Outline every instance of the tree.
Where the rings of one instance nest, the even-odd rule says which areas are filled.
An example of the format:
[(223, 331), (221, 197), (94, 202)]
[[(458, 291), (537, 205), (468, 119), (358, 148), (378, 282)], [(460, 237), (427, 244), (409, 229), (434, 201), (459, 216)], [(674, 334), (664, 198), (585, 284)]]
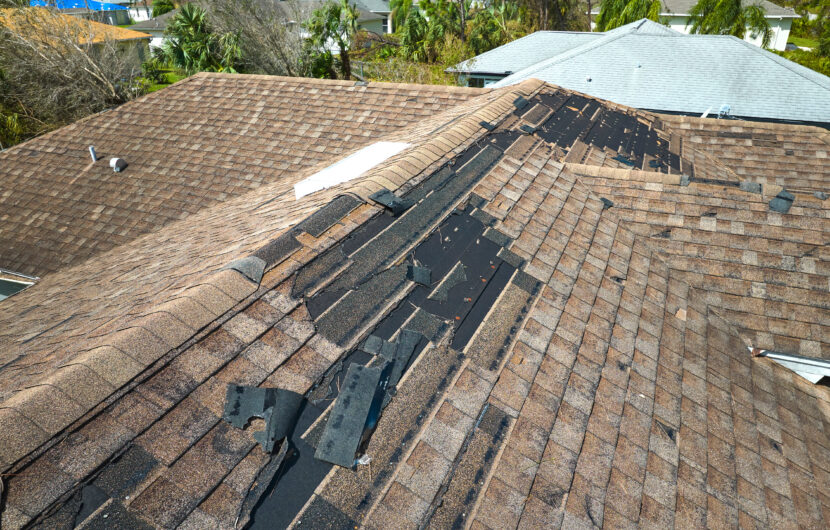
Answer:
[(645, 18), (655, 21), (659, 21), (660, 13), (662, 9), (662, 4), (661, 0), (602, 0), (599, 13), (596, 19), (596, 31), (607, 31), (636, 21)]
[(176, 15), (171, 19), (165, 32), (168, 37), (161, 49), (160, 55), (170, 64), (190, 74), (201, 71), (230, 72), (235, 73), (234, 64), (241, 54), (238, 41), (238, 36), (232, 33), (214, 33), (208, 22), (207, 12), (197, 4), (189, 3), (184, 5)]
[(773, 33), (770, 25), (765, 17), (766, 11), (760, 4), (743, 5), (742, 0), (700, 0), (690, 11), (690, 18), (687, 27), (691, 26), (691, 33), (708, 34), (731, 35), (741, 39), (745, 37), (748, 30), (753, 38), (759, 35), (762, 37), (762, 47), (768, 47), (772, 38)]
[(417, 5), (413, 3), (413, 0), (390, 0), (391, 15), (393, 24), (393, 29), (396, 31), (404, 25), (409, 13), (414, 7), (417, 11)]
[(527, 11), (526, 22), (529, 32), (538, 30), (562, 30), (585, 31), (591, 29), (585, 14), (586, 4), (580, 0), (518, 0), (521, 7)]
[(105, 34), (96, 34), (96, 27), (86, 20), (67, 16), (48, 9), (27, 7), (3, 10), (0, 14), (0, 126), (3, 147), (27, 138), (59, 127), (127, 101), (141, 94), (140, 75), (140, 63), (129, 46), (112, 40)]
[(526, 33), (519, 6), (514, 2), (507, 0), (496, 0), (490, 5), (477, 11), (470, 22), (469, 37), (469, 45), (474, 55), (478, 55), (494, 48), (512, 41), (522, 36)]
[[(330, 1), (312, 13), (305, 26), (309, 34), (308, 42), (318, 63), (322, 61), (331, 64), (333, 61), (332, 48), (336, 47), (338, 54), (338, 61), (343, 79), (351, 79), (351, 68), (349, 55), (354, 37), (357, 32), (357, 21), (359, 14), (355, 6), (349, 5), (348, 0), (340, 0), (338, 1)], [(329, 76), (333, 77), (333, 68), (329, 66)]]
[(311, 13), (312, 4), (295, 0), (201, 0), (200, 4), (208, 11), (212, 27), (220, 33), (231, 33), (239, 36), (238, 42), (241, 55), (236, 63), (244, 72), (299, 77), (310, 75), (311, 63), (308, 53), (310, 49), (304, 45), (305, 36), (300, 22), (308, 19)]
[(172, 0), (154, 0), (152, 7), (152, 16), (156, 17), (173, 10), (176, 8)]

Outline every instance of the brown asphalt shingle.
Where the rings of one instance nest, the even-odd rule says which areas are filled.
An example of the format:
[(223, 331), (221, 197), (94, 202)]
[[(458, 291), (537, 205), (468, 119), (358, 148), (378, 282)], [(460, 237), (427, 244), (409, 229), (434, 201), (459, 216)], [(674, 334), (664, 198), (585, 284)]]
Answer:
[[(162, 91), (93, 116), (0, 153), (0, 267), (26, 274), (41, 276), (78, 263), (201, 210), (260, 187), (302, 174), (324, 160), (334, 160), (395, 130), (411, 125), (483, 92), (468, 88), (380, 83), (361, 87), (350, 81), (334, 82), (268, 76), (209, 74), (203, 72)], [(114, 173), (108, 164), (111, 157), (122, 157), (130, 166), (123, 173)], [(92, 165), (88, 146), (94, 146), (99, 160)]]
[[(84, 264), (57, 272), (8, 301), (7, 364), (0, 372), (2, 437), (1, 469), (10, 470), (2, 528), (37, 522), (57, 524), (59, 513), (72, 513), (85, 484), (96, 484), (112, 499), (86, 521), (104, 525), (107, 519), (164, 527), (233, 527), (249, 489), (268, 459), (252, 437), (259, 423), (238, 431), (222, 420), (227, 383), (287, 388), (311, 397), (317, 387), (390, 311), (406, 310), (414, 286), (408, 281), (386, 299), (348, 306), (348, 292), (326, 313), (317, 308), (321, 293), (377, 256), (356, 253), (364, 229), (385, 218), (388, 229), (360, 248), (376, 250), (394, 266), (435, 233), (452, 253), (457, 232), (440, 227), (466, 214), (491, 227), (472, 244), (502, 246), (491, 267), (511, 273), (468, 341), (453, 347), (466, 324), (442, 328), (405, 373), (365, 448), (372, 465), (332, 469), (294, 520), (300, 527), (348, 522), (370, 528), (468, 526), (473, 528), (779, 526), (822, 527), (830, 520), (829, 393), (767, 359), (751, 357), (746, 345), (826, 358), (828, 350), (827, 203), (811, 194), (827, 184), (826, 172), (796, 177), (811, 189), (796, 189), (795, 181), (771, 180), (734, 161), (729, 168), (691, 145), (662, 118), (624, 109), (615, 114), (595, 101), (532, 80), (509, 90), (494, 91), (386, 138), (416, 145), (353, 182), (295, 201), (290, 182), (268, 185), (137, 239)], [(251, 253), (343, 192), (365, 199), (381, 186), (418, 195), (443, 166), (455, 175), (399, 218), (387, 219), (373, 202), (358, 207), (318, 237), (297, 233), (300, 244), (285, 260), (270, 265), (259, 284), (221, 266)], [(604, 119), (635, 120), (654, 134), (646, 151), (665, 141), (681, 159), (669, 167), (629, 166), (613, 156), (636, 156), (636, 149), (587, 143), (587, 132)], [(563, 123), (582, 127), (571, 137), (555, 126), (526, 136), (516, 132), (534, 102), (577, 115)], [(437, 218), (402, 247), (373, 247), (440, 201), (449, 201)], [(769, 192), (791, 185), (796, 199), (786, 215), (769, 211)], [(347, 307), (365, 308), (355, 335), (336, 336), (326, 322), (332, 315), (344, 325), (354, 320)], [(334, 269), (310, 262), (329, 249), (353, 244)], [(296, 271), (323, 271), (313, 292), (297, 292)], [(76, 409), (42, 400), (44, 380), (61, 389)], [(471, 172), (481, 172), (459, 195), (441, 195)], [(822, 132), (794, 128), (818, 153)], [(765, 183), (765, 195), (739, 189), (743, 177)], [(56, 315), (73, 307), (74, 318), (54, 328)], [(491, 167), (477, 165), (492, 148), (499, 152)], [(719, 129), (722, 123), (705, 119), (699, 129)], [(513, 104), (520, 95), (532, 101), (522, 111)], [(745, 126), (787, 132), (788, 125)], [(481, 283), (498, 285), (496, 272)], [(314, 444), (314, 427), (302, 439)], [(499, 125), (491, 134), (480, 121)]]

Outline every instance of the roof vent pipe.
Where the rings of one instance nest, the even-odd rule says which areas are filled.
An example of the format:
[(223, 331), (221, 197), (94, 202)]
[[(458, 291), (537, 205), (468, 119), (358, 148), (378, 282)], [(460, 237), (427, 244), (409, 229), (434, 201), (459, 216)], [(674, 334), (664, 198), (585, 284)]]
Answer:
[(96, 162), (98, 158), (97, 157), (96, 152), (94, 146), (90, 145), (89, 148), (89, 152), (93, 162)]
[(116, 172), (121, 172), (126, 168), (128, 164), (123, 159), (119, 158), (111, 158), (109, 164), (112, 169)]

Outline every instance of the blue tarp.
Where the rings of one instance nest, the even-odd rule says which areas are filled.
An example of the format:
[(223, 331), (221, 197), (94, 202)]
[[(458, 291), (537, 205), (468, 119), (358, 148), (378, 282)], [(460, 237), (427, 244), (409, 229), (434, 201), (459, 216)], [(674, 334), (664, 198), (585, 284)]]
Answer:
[[(99, 2), (94, 0), (56, 0), (55, 4), (58, 9), (72, 9), (83, 8), (98, 11), (128, 10), (127, 7), (116, 4)], [(47, 0), (30, 0), (30, 6), (44, 7), (48, 6)]]

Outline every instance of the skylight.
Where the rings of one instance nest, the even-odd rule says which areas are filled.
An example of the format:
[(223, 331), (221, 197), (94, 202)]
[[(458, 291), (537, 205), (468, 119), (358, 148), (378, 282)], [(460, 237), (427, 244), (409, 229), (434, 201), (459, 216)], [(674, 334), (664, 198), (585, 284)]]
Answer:
[(352, 180), (362, 175), (385, 160), (409, 147), (409, 143), (395, 142), (377, 142), (362, 149), (294, 185), (296, 200), (312, 193)]

